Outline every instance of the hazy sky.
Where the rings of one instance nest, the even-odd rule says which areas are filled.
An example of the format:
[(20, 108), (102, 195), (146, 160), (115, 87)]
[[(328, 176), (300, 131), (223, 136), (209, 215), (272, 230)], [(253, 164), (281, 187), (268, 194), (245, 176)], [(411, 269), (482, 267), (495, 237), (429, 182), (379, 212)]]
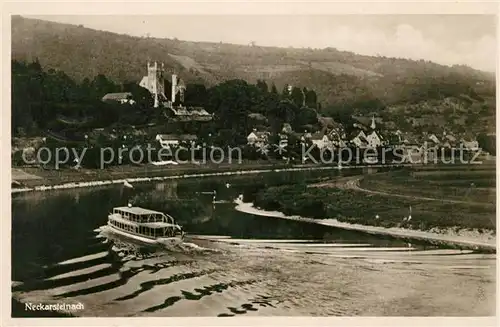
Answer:
[(182, 40), (221, 42), (247, 44), (254, 40), (259, 45), (304, 47), (319, 48), (332, 47), (361, 54), (429, 60), (442, 64), (465, 64), (477, 69), (495, 71), (496, 63), (496, 17), (492, 15), (351, 15), (298, 16), (286, 15), (239, 16), (235, 15), (219, 16), (208, 15), (202, 16), (163, 16), (29, 16), (36, 18), (74, 24), (80, 24), (90, 28), (138, 36), (145, 36), (175, 38)]

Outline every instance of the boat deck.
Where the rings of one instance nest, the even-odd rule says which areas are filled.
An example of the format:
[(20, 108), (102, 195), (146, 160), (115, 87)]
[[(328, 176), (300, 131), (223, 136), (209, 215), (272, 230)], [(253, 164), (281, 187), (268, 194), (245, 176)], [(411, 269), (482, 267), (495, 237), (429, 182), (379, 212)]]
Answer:
[(131, 221), (127, 219), (122, 218), (119, 214), (113, 214), (109, 216), (109, 218), (121, 223), (130, 225), (135, 226), (140, 226), (152, 228), (176, 227), (177, 225), (169, 223), (163, 222), (149, 222), (143, 223)]
[(158, 211), (151, 210), (138, 207), (129, 207), (125, 206), (123, 207), (118, 207), (114, 208), (114, 210), (118, 210), (122, 212), (127, 212), (131, 214), (138, 215), (139, 215), (161, 214), (159, 215), (164, 214)]

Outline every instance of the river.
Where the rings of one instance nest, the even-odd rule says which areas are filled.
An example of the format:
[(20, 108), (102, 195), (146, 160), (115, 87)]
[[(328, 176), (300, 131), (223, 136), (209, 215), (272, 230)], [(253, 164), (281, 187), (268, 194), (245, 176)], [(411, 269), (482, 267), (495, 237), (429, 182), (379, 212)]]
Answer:
[[(495, 314), (495, 255), (440, 248), (424, 244), (411, 244), (398, 240), (300, 222), (251, 215), (234, 210), (233, 200), (257, 182), (276, 180), (287, 183), (319, 176), (331, 176), (340, 172), (315, 172), (271, 173), (258, 175), (174, 180), (159, 183), (135, 184), (132, 190), (117, 184), (99, 188), (15, 194), (12, 200), (12, 296), (21, 303), (82, 303), (84, 309), (71, 313), (76, 316), (101, 317), (146, 316), (333, 316), (486, 316)], [(113, 207), (126, 205), (128, 199), (140, 192), (153, 192), (157, 197), (202, 203), (205, 209), (204, 214), (182, 216), (178, 221), (189, 234), (183, 246), (166, 250), (146, 248), (109, 234), (103, 235), (98, 229), (107, 223), (107, 215)], [(27, 316), (20, 305), (13, 312), (13, 316)], [(211, 195), (202, 193), (217, 190), (217, 202), (213, 204)]]

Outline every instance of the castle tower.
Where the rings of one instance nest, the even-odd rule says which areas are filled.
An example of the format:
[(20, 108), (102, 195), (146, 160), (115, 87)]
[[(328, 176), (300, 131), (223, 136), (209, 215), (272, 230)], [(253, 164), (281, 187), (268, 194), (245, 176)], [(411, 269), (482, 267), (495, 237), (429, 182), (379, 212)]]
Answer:
[(182, 79), (178, 79), (176, 83), (176, 92), (178, 95), (178, 102), (182, 104), (184, 103), (184, 96), (186, 88), (186, 85), (185, 85), (183, 80)]
[(177, 76), (176, 74), (172, 74), (172, 79), (171, 96), (171, 102), (174, 103), (175, 103), (176, 99), (177, 87)]
[(166, 100), (164, 82), (164, 64), (159, 65), (156, 61), (152, 64), (148, 61), (147, 65), (148, 71), (148, 75), (143, 77), (140, 83), (140, 86), (146, 88), (153, 95), (154, 99), (154, 107), (159, 107), (160, 103)]
[(177, 74), (172, 74), (171, 77), (172, 86), (171, 91), (171, 102), (173, 103), (177, 103), (181, 105), (184, 103), (184, 96), (186, 87), (182, 79), (178, 78)]

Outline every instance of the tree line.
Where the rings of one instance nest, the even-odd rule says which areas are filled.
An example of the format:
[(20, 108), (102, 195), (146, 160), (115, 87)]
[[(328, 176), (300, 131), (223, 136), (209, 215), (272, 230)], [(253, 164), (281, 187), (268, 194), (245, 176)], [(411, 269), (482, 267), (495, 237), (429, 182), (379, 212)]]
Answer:
[[(83, 131), (87, 129), (120, 125), (139, 125), (154, 121), (167, 124), (167, 119), (153, 108), (153, 98), (147, 89), (141, 87), (135, 82), (116, 83), (101, 73), (92, 79), (85, 78), (82, 82), (78, 83), (63, 72), (51, 69), (44, 71), (37, 60), (30, 63), (13, 60), (12, 65), (12, 136), (39, 135), (49, 130)], [(230, 80), (207, 89), (204, 84), (187, 84), (185, 95), (185, 106), (201, 106), (214, 115), (213, 122), (201, 124), (205, 133), (222, 134), (226, 140), (241, 140), (254, 128), (261, 128), (276, 132), (282, 127), (283, 123), (289, 123), (297, 130), (310, 127), (317, 123), (317, 97), (315, 91), (297, 87), (278, 92), (275, 85), (268, 86), (267, 81), (260, 80), (254, 85), (242, 80)], [(130, 92), (136, 103), (132, 105), (122, 105), (102, 102), (101, 99), (105, 94), (114, 92)], [(200, 132), (198, 125), (187, 123), (181, 127), (182, 132)]]

